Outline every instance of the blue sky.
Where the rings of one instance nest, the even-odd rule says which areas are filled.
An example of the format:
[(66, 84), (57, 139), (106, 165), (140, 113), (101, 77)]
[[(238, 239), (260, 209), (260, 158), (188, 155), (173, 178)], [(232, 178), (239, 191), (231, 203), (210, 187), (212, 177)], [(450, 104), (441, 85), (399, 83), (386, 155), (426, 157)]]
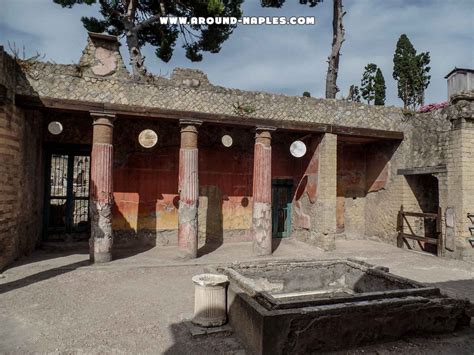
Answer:
[[(223, 45), (220, 54), (206, 54), (201, 63), (193, 63), (187, 60), (179, 44), (170, 63), (163, 63), (154, 55), (152, 47), (143, 49), (150, 72), (168, 76), (176, 66), (203, 69), (213, 84), (248, 90), (258, 90), (291, 95), (300, 95), (306, 90), (316, 97), (324, 97), (325, 78), (332, 34), (332, 1), (327, 0), (313, 8), (299, 4), (299, 0), (288, 0), (282, 9), (261, 8), (259, 0), (246, 0), (243, 7), (244, 16), (316, 16), (316, 26), (239, 26)], [(365, 64), (372, 62), (381, 67), (387, 83), (387, 104), (400, 106), (401, 102), (397, 97), (396, 84), (392, 77), (393, 55), (397, 39), (402, 33), (406, 33), (418, 51), (429, 51), (431, 55), (432, 79), (426, 94), (426, 102), (438, 102), (447, 99), (445, 76), (454, 66), (474, 68), (474, 0), (344, 0), (346, 39), (343, 45), (338, 82), (342, 94), (346, 95), (350, 84), (359, 85)], [(0, 43), (8, 49), (8, 41), (21, 48), (25, 45), (27, 56), (39, 52), (46, 55), (46, 60), (68, 64), (77, 62), (85, 45), (87, 34), (80, 21), (81, 16), (92, 16), (97, 14), (97, 8), (81, 4), (71, 9), (64, 9), (49, 0), (2, 0), (2, 11), (0, 15)], [(126, 48), (122, 46), (122, 54), (127, 62)]]

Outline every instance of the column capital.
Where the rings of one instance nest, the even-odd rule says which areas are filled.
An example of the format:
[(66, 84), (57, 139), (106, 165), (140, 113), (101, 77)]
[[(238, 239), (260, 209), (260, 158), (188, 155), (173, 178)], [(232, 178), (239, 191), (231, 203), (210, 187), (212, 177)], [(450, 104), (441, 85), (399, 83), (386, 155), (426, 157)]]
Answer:
[(277, 128), (273, 126), (256, 126), (255, 129), (257, 133), (266, 132), (272, 132), (276, 130), (277, 130)]
[(180, 119), (179, 122), (180, 125), (183, 126), (190, 125), (194, 126), (198, 126), (202, 125), (203, 121), (202, 120), (194, 119)]
[(90, 114), (93, 119), (93, 125), (99, 124), (102, 125), (108, 125), (112, 127), (113, 127), (113, 122), (114, 122), (116, 118), (116, 114), (114, 113), (104, 112), (94, 111), (90, 111)]
[(116, 118), (116, 114), (111, 112), (95, 111), (91, 111), (89, 112), (91, 116), (91, 117), (96, 118), (105, 118), (114, 119)]
[(198, 144), (198, 127), (202, 124), (202, 120), (187, 119), (183, 119), (179, 121), (181, 129), (180, 128), (181, 136), (181, 140), (180, 149), (196, 149)]
[(267, 147), (271, 146), (272, 134), (272, 132), (276, 130), (276, 127), (268, 126), (257, 126), (256, 128), (255, 141), (256, 144), (262, 144)]

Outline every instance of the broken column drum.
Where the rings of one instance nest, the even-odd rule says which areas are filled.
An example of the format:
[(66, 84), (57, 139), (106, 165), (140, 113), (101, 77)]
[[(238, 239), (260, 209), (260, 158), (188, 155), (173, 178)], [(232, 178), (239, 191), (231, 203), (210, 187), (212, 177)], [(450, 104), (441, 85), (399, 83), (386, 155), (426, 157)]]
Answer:
[(91, 225), (90, 252), (90, 258), (91, 262), (98, 263), (107, 262), (112, 259), (113, 234), (112, 225), (113, 189), (113, 123), (116, 115), (100, 113), (91, 113), (93, 120), (93, 141), (91, 159), (91, 166), (90, 211)]
[(206, 327), (221, 326), (227, 322), (227, 290), (228, 280), (227, 276), (218, 274), (201, 274), (193, 277), (192, 279), (195, 285), (195, 301), (193, 323)]
[(271, 199), (271, 132), (276, 129), (268, 127), (258, 127), (256, 130), (254, 154), (253, 179), (253, 201), (252, 224), (253, 246), (254, 254), (258, 256), (271, 255), (272, 251), (272, 222)]
[(202, 122), (195, 120), (180, 120), (181, 130), (181, 142), (179, 156), (179, 179), (178, 186), (180, 198), (179, 205), (178, 247), (188, 257), (193, 258), (197, 258), (198, 230), (198, 208), (199, 192), (198, 169), (198, 128)]

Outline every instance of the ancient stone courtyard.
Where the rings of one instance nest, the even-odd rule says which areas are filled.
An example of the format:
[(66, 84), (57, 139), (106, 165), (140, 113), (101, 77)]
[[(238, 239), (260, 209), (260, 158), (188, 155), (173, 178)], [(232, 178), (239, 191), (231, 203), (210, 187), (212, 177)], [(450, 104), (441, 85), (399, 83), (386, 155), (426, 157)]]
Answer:
[[(126, 254), (106, 265), (89, 265), (87, 250), (57, 253), (38, 251), (5, 271), (0, 280), (0, 353), (156, 353), (179, 354), (195, 353), (212, 354), (245, 354), (244, 346), (231, 334), (226, 333), (196, 337), (190, 335), (186, 322), (193, 314), (193, 287), (191, 276), (202, 273), (207, 266), (236, 261), (253, 260), (250, 243), (228, 243), (194, 260), (185, 261), (176, 257), (176, 247), (155, 248), (134, 254)], [(327, 259), (337, 257), (355, 257), (374, 264), (387, 266), (395, 274), (438, 287), (452, 296), (474, 300), (474, 265), (463, 261), (445, 259), (396, 248), (379, 242), (355, 240), (337, 241), (337, 251), (325, 253), (317, 249), (307, 248), (304, 243), (291, 239), (284, 239), (275, 249), (271, 259)], [(340, 353), (394, 354), (398, 353), (421, 354), (472, 354), (474, 350), (474, 332), (471, 327), (450, 335), (408, 338), (401, 341), (369, 346)]]
[[(433, 111), (409, 112), (396, 107), (374, 106), (351, 101), (294, 96), (226, 88), (210, 82), (204, 71), (175, 67), (169, 78), (158, 76), (139, 83), (131, 77), (122, 58), (118, 37), (90, 32), (82, 55), (75, 65), (20, 59), (0, 48), (0, 273), (0, 353), (119, 353), (212, 354), (217, 353), (296, 354), (314, 352), (331, 342), (332, 349), (347, 348), (343, 353), (474, 354), (474, 331), (470, 327), (474, 297), (474, 113), (473, 69), (454, 68), (447, 76), (448, 101)], [(209, 307), (204, 311), (227, 313), (228, 327), (205, 334), (190, 333), (195, 301), (192, 277), (211, 270), (225, 274), (230, 280), (219, 307)], [(248, 264), (238, 265), (240, 279), (229, 277), (229, 262), (251, 262), (255, 278), (251, 295), (241, 284)]]

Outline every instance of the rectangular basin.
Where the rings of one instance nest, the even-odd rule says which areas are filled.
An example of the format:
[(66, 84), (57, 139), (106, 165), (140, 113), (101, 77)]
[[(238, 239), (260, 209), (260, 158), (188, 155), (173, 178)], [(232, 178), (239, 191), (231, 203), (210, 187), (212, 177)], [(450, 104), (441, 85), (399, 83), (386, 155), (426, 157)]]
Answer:
[(280, 261), (239, 263), (217, 267), (216, 271), (229, 276), (228, 305), (229, 321), (238, 337), (244, 342), (251, 353), (260, 354), (302, 354), (323, 351), (338, 350), (374, 342), (394, 340), (407, 335), (451, 332), (461, 326), (468, 325), (470, 321), (468, 314), (470, 303), (466, 300), (453, 299), (441, 294), (439, 289), (391, 274), (384, 268), (378, 268), (364, 262), (353, 260), (337, 259), (321, 261)]

